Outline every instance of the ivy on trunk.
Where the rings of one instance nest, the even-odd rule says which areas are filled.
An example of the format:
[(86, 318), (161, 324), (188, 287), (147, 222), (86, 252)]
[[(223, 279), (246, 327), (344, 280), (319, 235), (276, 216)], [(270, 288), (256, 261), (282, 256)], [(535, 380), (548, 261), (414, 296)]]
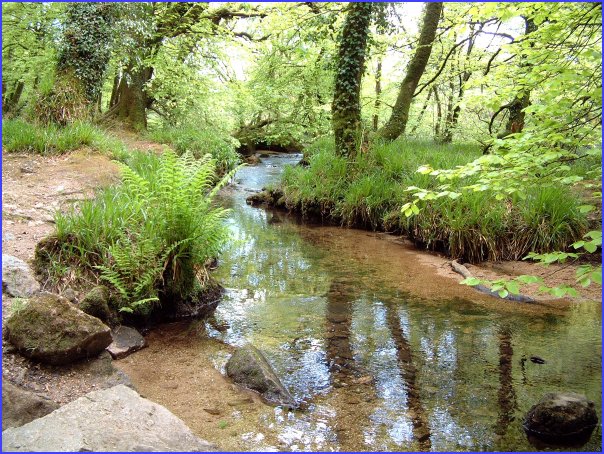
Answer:
[(373, 3), (350, 3), (340, 39), (335, 80), (334, 97), (332, 108), (332, 121), (335, 138), (336, 152), (344, 156), (354, 156), (360, 144), (360, 135), (361, 113), (359, 101), (362, 75), (364, 70), (367, 47), (367, 41), (373, 6)]

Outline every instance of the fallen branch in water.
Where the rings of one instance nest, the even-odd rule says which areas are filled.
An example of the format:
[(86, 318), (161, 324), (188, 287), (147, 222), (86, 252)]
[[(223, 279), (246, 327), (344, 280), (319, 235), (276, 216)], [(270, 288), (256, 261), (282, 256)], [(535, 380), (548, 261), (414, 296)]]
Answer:
[[(511, 301), (520, 302), (524, 302), (531, 303), (536, 301), (532, 298), (524, 295), (513, 295), (509, 294), (504, 297), (500, 297), (498, 293), (493, 291), (485, 285), (479, 284), (471, 287), (481, 292), (497, 298)], [(463, 265), (459, 263), (455, 260), (451, 261), (451, 266), (454, 271), (461, 275), (466, 279), (473, 277), (469, 270)]]

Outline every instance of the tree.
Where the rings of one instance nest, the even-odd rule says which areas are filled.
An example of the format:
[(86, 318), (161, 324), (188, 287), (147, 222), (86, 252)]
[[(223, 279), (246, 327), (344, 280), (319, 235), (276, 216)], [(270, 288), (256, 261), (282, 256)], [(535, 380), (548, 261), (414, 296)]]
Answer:
[(124, 22), (128, 37), (113, 85), (111, 101), (108, 112), (104, 115), (106, 119), (116, 119), (133, 130), (142, 130), (147, 128), (147, 110), (151, 109), (156, 101), (147, 87), (155, 76), (156, 69), (153, 63), (165, 46), (174, 45), (178, 47), (178, 63), (185, 64), (196, 51), (202, 39), (217, 35), (232, 36), (237, 35), (227, 25), (231, 19), (257, 17), (264, 17), (267, 13), (250, 7), (228, 4), (212, 9), (208, 3), (193, 3), (181, 2), (159, 3), (152, 3), (129, 4), (126, 10), (130, 20)]
[(55, 82), (52, 90), (42, 96), (37, 107), (38, 118), (63, 124), (88, 116), (99, 98), (111, 52), (112, 32), (115, 4), (104, 2), (74, 2), (67, 5), (62, 38), (56, 68)]
[(361, 122), (360, 93), (362, 76), (365, 68), (365, 60), (367, 48), (367, 42), (373, 7), (372, 3), (350, 3), (343, 28), (339, 44), (332, 111), (332, 121), (337, 153), (343, 156), (353, 157), (359, 148), (361, 136)]
[(378, 136), (392, 141), (404, 133), (408, 120), (410, 107), (419, 81), (424, 73), (432, 48), (443, 7), (443, 2), (434, 2), (426, 5), (422, 26), (417, 48), (409, 64), (389, 120), (378, 132)]

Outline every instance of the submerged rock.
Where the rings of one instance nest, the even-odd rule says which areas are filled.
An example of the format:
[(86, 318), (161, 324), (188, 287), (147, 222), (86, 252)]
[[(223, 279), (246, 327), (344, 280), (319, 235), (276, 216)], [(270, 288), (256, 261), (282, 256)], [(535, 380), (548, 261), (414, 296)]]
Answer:
[(35, 278), (31, 269), (24, 261), (10, 255), (2, 254), (2, 282), (3, 290), (13, 297), (27, 298), (35, 294), (40, 291), (40, 286), (38, 282)]
[(48, 415), (33, 421), (21, 427), (4, 430), (2, 437), (2, 451), (69, 451), (73, 452), (96, 451), (138, 452), (143, 451), (183, 451), (188, 452), (217, 451), (216, 446), (198, 438), (183, 422), (164, 407), (141, 397), (133, 390), (123, 385), (119, 385), (109, 389), (92, 392), (64, 406)]
[(98, 319), (84, 313), (63, 297), (48, 293), (44, 293), (31, 298), (22, 309), (12, 314), (7, 321), (4, 334), (7, 340), (15, 346), (21, 354), (30, 358), (54, 365), (67, 364), (82, 358), (96, 356), (106, 348), (112, 341), (110, 329)]
[(121, 359), (147, 346), (146, 340), (136, 329), (125, 326), (120, 326), (112, 331), (113, 342), (107, 347), (107, 350), (111, 355), (113, 359)]
[(5, 379), (2, 384), (2, 430), (14, 427), (18, 427), (44, 416), (59, 408), (59, 405), (42, 395), (13, 384)]
[(249, 344), (236, 350), (229, 360), (226, 365), (226, 374), (235, 382), (247, 388), (257, 391), (266, 402), (272, 405), (282, 406), (293, 409), (298, 406), (295, 400), (284, 386), (267, 360), (260, 350)]
[(548, 393), (535, 405), (529, 410), (524, 419), (523, 426), (531, 441), (540, 441), (555, 445), (568, 446), (581, 445), (588, 441), (591, 434), (598, 422), (594, 402), (590, 401), (583, 395), (570, 392)]

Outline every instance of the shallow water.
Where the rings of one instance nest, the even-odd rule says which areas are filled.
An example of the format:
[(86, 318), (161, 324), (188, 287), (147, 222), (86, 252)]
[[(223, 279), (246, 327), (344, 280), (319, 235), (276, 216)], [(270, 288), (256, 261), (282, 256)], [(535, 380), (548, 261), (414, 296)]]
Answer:
[[(417, 253), (394, 241), (369, 232), (303, 225), (282, 214), (246, 206), (245, 197), (277, 178), (284, 164), (294, 164), (301, 156), (287, 155), (264, 158), (259, 166), (243, 168), (236, 176), (236, 184), (224, 197), (224, 203), (233, 208), (229, 222), (236, 241), (222, 254), (216, 277), (228, 289), (215, 317), (229, 328), (221, 332), (208, 328), (210, 335), (234, 346), (250, 342), (262, 349), (296, 399), (305, 402), (303, 411), (289, 412), (271, 408), (257, 421), (250, 420), (251, 431), (240, 436), (241, 449), (417, 451), (475, 450), (496, 451), (534, 450), (521, 429), (522, 416), (546, 392), (562, 390), (583, 393), (601, 408), (601, 303), (522, 305), (490, 299), (437, 274), (417, 260)], [(601, 428), (597, 428), (588, 444), (579, 450), (601, 450)], [(189, 346), (181, 341), (180, 348), (191, 348), (191, 355), (198, 355), (199, 343), (192, 339)], [(225, 351), (212, 353), (218, 368), (225, 364)], [(545, 359), (544, 365), (531, 362), (531, 355)]]

